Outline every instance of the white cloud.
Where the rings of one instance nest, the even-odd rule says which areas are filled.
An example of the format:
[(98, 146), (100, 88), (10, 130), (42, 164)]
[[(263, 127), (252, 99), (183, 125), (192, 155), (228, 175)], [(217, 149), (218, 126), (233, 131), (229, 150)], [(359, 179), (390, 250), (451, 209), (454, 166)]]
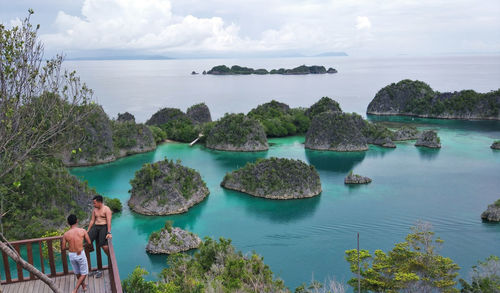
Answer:
[(357, 16), (356, 21), (356, 27), (358, 30), (369, 29), (371, 28), (371, 23), (368, 17), (364, 16)]
[(448, 0), (400, 0), (396, 1), (378, 0), (265, 0), (240, 1), (227, 0), (83, 0), (80, 14), (59, 11), (53, 26), (55, 30), (42, 36), (47, 48), (58, 51), (113, 50), (127, 50), (144, 53), (201, 52), (205, 54), (230, 52), (297, 51), (308, 54), (330, 51), (342, 51), (373, 54), (380, 52), (410, 53), (415, 52), (451, 52), (458, 48), (463, 51), (475, 49), (473, 44), (484, 44), (484, 51), (496, 50), (500, 41), (500, 2), (496, 0), (484, 0), (483, 5), (477, 5), (471, 0), (456, 0), (451, 6)]

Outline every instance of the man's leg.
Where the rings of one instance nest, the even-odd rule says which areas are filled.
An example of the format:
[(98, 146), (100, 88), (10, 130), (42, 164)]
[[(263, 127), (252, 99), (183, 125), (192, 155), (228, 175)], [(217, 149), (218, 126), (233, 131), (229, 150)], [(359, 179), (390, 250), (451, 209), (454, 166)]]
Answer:
[(86, 275), (76, 275), (78, 279), (77, 282), (75, 289), (72, 291), (75, 293), (77, 293), (78, 289), (80, 286), (81, 284), (83, 289), (83, 290), (87, 290), (86, 289), (84, 282), (84, 281), (86, 277)]
[(102, 248), (104, 252), (105, 252), (108, 257), (109, 255), (109, 249), (108, 245), (103, 245)]

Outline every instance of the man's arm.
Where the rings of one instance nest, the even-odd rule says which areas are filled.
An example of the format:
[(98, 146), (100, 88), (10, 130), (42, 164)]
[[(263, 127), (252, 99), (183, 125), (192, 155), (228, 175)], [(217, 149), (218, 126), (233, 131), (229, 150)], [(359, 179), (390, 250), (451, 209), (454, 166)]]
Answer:
[(87, 232), (88, 231), (85, 231), (84, 236), (84, 238), (87, 244), (91, 244), (91, 241)]
[(87, 229), (87, 232), (89, 232), (95, 221), (95, 217), (94, 210), (92, 210), (91, 219), (89, 225)]
[(67, 244), (68, 244), (66, 237), (66, 235), (64, 235), (62, 241), (62, 251), (70, 249), (69, 248)]
[(111, 223), (112, 213), (109, 207), (108, 207), (105, 213), (106, 213), (106, 219), (108, 232), (106, 236), (106, 238), (110, 238), (112, 237), (111, 232)]

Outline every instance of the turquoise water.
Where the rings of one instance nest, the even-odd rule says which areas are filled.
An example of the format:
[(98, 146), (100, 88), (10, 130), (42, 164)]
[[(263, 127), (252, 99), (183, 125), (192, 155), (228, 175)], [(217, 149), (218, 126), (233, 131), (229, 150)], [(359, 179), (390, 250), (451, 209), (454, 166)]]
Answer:
[[(393, 117), (389, 118), (371, 117), (369, 119), (388, 121), (394, 126), (401, 122), (412, 123), (422, 129), (437, 129), (443, 146), (441, 150), (430, 150), (414, 147), (414, 141), (397, 143), (397, 149), (387, 149), (371, 146), (368, 152), (350, 153), (318, 152), (303, 149), (304, 137), (295, 137), (272, 139), (269, 151), (256, 153), (238, 153), (213, 151), (198, 145), (190, 148), (187, 144), (173, 143), (162, 144), (156, 151), (132, 156), (101, 166), (71, 169), (73, 174), (85, 180), (101, 194), (119, 198), (125, 206), (124, 211), (113, 216), (113, 236), (121, 278), (125, 278), (138, 264), (154, 273), (159, 273), (166, 263), (166, 256), (151, 256), (144, 251), (150, 232), (160, 229), (166, 220), (173, 220), (174, 225), (194, 232), (201, 236), (231, 238), (236, 248), (246, 253), (254, 251), (263, 256), (266, 264), (293, 289), (302, 282), (332, 278), (345, 282), (351, 277), (348, 265), (344, 258), (344, 250), (356, 248), (356, 232), (360, 233), (361, 248), (389, 250), (409, 233), (409, 229), (418, 219), (431, 222), (437, 235), (445, 241), (440, 253), (450, 257), (462, 267), (461, 276), (467, 277), (472, 265), (492, 254), (500, 255), (500, 224), (483, 223), (479, 217), (488, 205), (500, 198), (500, 152), (489, 149), (493, 139), (500, 139), (500, 122), (485, 121), (477, 122), (454, 121)], [(131, 212), (127, 206), (129, 181), (144, 163), (157, 161), (165, 158), (182, 160), (183, 164), (199, 171), (210, 190), (210, 195), (201, 203), (184, 214), (172, 216), (142, 216)], [(252, 197), (248, 195), (222, 189), (219, 185), (225, 173), (257, 159), (272, 156), (300, 159), (314, 165), (320, 173), (323, 193), (315, 198), (289, 201), (276, 201)], [(369, 185), (350, 187), (343, 184), (343, 179), (350, 170), (372, 178), (373, 182)]]

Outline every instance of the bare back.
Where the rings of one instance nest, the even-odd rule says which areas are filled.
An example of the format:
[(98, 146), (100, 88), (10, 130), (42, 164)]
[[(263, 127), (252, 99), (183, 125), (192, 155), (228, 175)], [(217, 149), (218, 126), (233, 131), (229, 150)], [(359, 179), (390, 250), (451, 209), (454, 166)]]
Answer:
[(95, 218), (95, 225), (106, 225), (107, 223), (107, 215), (111, 216), (111, 211), (109, 207), (105, 205), (102, 205), (102, 207), (100, 209), (96, 208), (93, 209), (93, 213)]
[[(63, 240), (69, 244), (69, 251), (72, 252), (78, 253), (82, 251), (83, 249), (83, 240), (88, 237), (86, 230), (85, 230), (81, 228), (75, 228), (77, 227), (73, 228), (72, 228), (65, 233), (64, 232)], [(66, 247), (65, 244), (64, 247)]]

